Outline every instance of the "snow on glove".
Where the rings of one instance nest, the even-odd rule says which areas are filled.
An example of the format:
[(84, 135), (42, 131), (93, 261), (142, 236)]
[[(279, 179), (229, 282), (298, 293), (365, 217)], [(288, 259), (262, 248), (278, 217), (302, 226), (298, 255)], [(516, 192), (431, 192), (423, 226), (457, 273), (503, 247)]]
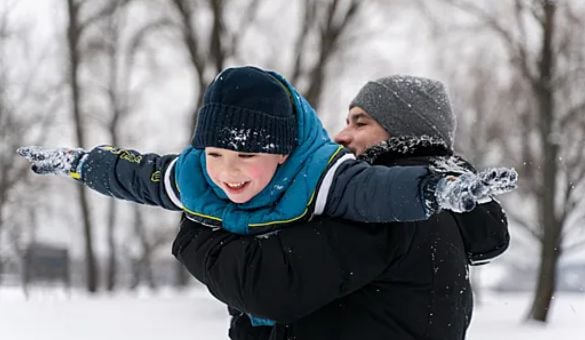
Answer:
[(435, 188), (435, 197), (438, 209), (441, 210), (449, 210), (460, 213), (473, 210), (477, 204), (477, 199), (474, 193), (480, 195), (485, 194), (485, 187), (477, 185), (480, 181), (477, 175), (470, 172), (456, 176), (450, 175), (440, 178)]
[(517, 188), (517, 184), (518, 176), (517, 172), (513, 169), (505, 168), (495, 168), (484, 170), (478, 173), (478, 176), (481, 180), (482, 184), (488, 187), (487, 195), (493, 196), (498, 195), (509, 192)]
[(515, 189), (517, 184), (517, 174), (514, 169), (506, 168), (492, 168), (481, 171), (476, 174), (474, 168), (459, 156), (449, 156), (447, 157), (435, 157), (431, 159), (431, 164), (429, 168), (434, 179), (430, 180), (426, 188), (427, 206), (431, 212), (443, 209), (459, 212), (469, 211), (473, 209), (478, 202), (490, 200), (492, 196), (498, 195), (509, 192)]
[(31, 169), (35, 173), (44, 175), (51, 174), (71, 177), (75, 179), (80, 179), (81, 175), (80, 170), (88, 151), (78, 148), (74, 149), (68, 148), (47, 148), (36, 146), (27, 146), (17, 149), (17, 154), (25, 158), (32, 164)]
[(483, 200), (493, 195), (499, 195), (514, 190), (517, 184), (517, 174), (514, 169), (502, 168), (497, 168), (493, 169), (488, 169), (476, 174), (470, 171), (462, 173), (461, 175), (447, 175), (443, 174), (434, 187), (434, 192), (435, 204), (430, 205), (437, 210), (449, 210), (460, 213), (470, 211), (474, 209), (478, 201)]

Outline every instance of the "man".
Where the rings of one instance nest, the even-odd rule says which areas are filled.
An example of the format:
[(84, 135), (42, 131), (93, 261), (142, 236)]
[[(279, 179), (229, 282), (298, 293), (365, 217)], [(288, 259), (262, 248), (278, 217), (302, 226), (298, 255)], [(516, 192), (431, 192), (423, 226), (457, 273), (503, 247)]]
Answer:
[[(301, 222), (263, 237), (239, 236), (184, 220), (173, 246), (173, 253), (197, 279), (206, 284), (212, 294), (229, 306), (233, 317), (229, 335), (233, 339), (363, 339), (464, 339), (472, 312), (472, 297), (467, 270), (468, 263), (480, 262), (500, 254), (506, 249), (509, 241), (505, 215), (497, 203), (493, 201), (479, 205), (474, 211), (464, 214), (442, 212), (423, 222), (378, 224), (363, 224), (320, 217), (311, 222)], [(346, 127), (336, 137), (336, 141), (346, 146), (365, 160), (381, 166), (423, 164), (439, 168), (446, 163), (469, 166), (459, 158), (451, 157), (455, 122), (446, 93), (441, 83), (423, 78), (393, 76), (370, 82), (363, 87), (351, 104)], [(252, 327), (248, 313), (278, 321), (273, 327)]]

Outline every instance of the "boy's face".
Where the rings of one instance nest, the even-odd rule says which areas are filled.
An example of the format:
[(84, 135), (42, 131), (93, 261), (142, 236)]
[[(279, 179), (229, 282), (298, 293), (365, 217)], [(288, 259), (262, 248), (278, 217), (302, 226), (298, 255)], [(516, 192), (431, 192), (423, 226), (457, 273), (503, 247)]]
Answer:
[(350, 109), (349, 113), (346, 120), (347, 126), (334, 137), (334, 141), (350, 149), (354, 154), (359, 155), (361, 154), (370, 147), (390, 138), (389, 133), (373, 118), (362, 109), (356, 106)]
[(205, 147), (206, 165), (206, 170), (213, 182), (223, 190), (231, 201), (235, 203), (244, 203), (250, 200), (267, 186), (276, 172), (277, 166), (285, 162), (287, 155), (280, 155), (261, 153), (243, 153), (221, 148), (209, 147)]

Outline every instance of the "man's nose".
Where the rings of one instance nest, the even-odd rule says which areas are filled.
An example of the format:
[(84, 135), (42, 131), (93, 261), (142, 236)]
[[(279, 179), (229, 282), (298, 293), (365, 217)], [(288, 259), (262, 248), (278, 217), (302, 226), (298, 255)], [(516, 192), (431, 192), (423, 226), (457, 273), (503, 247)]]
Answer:
[(347, 129), (343, 129), (334, 136), (334, 140), (335, 142), (344, 146), (348, 146), (351, 142), (351, 134), (347, 132)]

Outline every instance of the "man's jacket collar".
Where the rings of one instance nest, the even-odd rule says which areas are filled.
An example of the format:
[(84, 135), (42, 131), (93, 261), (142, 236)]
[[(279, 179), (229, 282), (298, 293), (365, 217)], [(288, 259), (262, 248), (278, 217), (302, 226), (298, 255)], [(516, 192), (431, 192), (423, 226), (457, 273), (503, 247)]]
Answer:
[(367, 149), (363, 154), (359, 156), (359, 159), (366, 161), (371, 164), (387, 164), (407, 158), (418, 158), (444, 156), (452, 156), (453, 152), (443, 140), (439, 138), (424, 135), (422, 136), (409, 136), (393, 137)]

